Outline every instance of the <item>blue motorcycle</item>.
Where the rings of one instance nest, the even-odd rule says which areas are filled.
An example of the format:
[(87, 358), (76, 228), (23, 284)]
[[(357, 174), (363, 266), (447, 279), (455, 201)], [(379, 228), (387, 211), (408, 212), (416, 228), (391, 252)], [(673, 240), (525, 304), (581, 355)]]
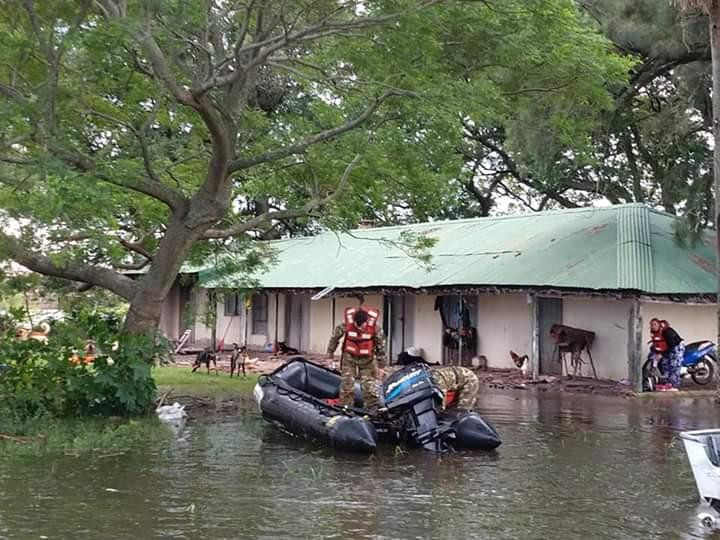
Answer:
[[(685, 350), (680, 372), (681, 378), (689, 376), (699, 385), (705, 385), (709, 383), (713, 380), (716, 367), (716, 346), (713, 342), (705, 340), (687, 344)], [(642, 385), (643, 391), (655, 391), (657, 384), (661, 379), (658, 362), (655, 358), (653, 354), (650, 354), (642, 369)]]
[(713, 380), (716, 363), (716, 345), (710, 341), (698, 341), (686, 345), (685, 351), (681, 367), (681, 377), (690, 375), (695, 382), (700, 385), (705, 385), (709, 383)]

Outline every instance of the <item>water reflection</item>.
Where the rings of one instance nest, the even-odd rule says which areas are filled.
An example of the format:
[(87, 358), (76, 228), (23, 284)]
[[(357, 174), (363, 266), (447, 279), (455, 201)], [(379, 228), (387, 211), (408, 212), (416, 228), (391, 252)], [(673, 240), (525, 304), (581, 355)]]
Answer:
[(7, 456), (0, 459), (0, 538), (303, 538), (629, 538), (720, 538), (720, 533), (703, 527), (696, 518), (701, 509), (684, 452), (675, 437), (677, 431), (712, 426), (718, 413), (710, 401), (670, 399), (659, 403), (639, 403), (611, 398), (536, 395), (521, 392), (483, 395), (478, 407), (497, 427), (505, 442), (496, 453), (461, 453), (440, 457), (421, 452), (398, 452), (390, 446), (372, 457), (341, 454), (293, 439), (264, 423), (250, 405), (230, 421), (189, 421), (169, 444), (150, 443), (128, 455), (89, 460), (60, 455), (41, 460)]

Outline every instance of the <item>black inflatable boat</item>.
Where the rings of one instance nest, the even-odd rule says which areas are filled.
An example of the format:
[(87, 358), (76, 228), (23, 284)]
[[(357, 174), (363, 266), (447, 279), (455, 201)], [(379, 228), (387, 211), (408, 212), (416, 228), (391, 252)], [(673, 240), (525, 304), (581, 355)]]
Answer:
[(340, 384), (340, 374), (299, 357), (295, 357), (269, 375), (261, 376), (254, 390), (254, 395), (263, 417), (287, 433), (308, 439), (317, 440), (338, 449), (362, 452), (374, 452), (378, 442), (401, 443), (438, 452), (453, 450), (492, 450), (502, 444), (494, 428), (477, 413), (450, 409), (442, 411), (442, 394), (432, 380), (427, 365), (412, 364), (390, 375), (384, 382), (381, 395), (385, 407), (381, 414), (371, 417), (360, 407), (356, 388), (356, 408), (348, 409), (336, 405)]

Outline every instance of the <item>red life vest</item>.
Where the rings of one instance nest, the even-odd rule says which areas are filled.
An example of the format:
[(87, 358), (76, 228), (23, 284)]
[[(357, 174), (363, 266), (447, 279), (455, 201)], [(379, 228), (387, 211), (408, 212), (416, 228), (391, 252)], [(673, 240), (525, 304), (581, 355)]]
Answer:
[(651, 332), (651, 340), (652, 346), (657, 352), (662, 353), (666, 352), (668, 349), (668, 345), (663, 334), (666, 327), (662, 321), (653, 320), (659, 323), (659, 328), (657, 332)]
[[(352, 356), (372, 358), (374, 349), (374, 338), (376, 334), (376, 324), (379, 316), (379, 312), (373, 309), (351, 307), (345, 310), (345, 337), (343, 350)], [(367, 320), (360, 328), (354, 323), (354, 315), (360, 311), (364, 311), (369, 315)]]

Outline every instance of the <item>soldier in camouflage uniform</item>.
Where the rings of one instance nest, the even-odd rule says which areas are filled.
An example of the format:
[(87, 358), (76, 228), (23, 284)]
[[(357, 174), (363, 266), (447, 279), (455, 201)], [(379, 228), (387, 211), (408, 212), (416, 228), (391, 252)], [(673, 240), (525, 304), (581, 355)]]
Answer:
[(463, 409), (472, 409), (476, 403), (479, 386), (479, 380), (473, 371), (464, 367), (458, 367), (449, 366), (445, 367), (432, 368), (430, 372), (434, 381), (446, 397), (448, 391), (454, 391), (458, 397), (457, 407)]
[(364, 404), (366, 409), (376, 410), (378, 406), (378, 380), (380, 376), (380, 370), (385, 367), (386, 360), (384, 338), (381, 328), (377, 327), (378, 311), (367, 308), (349, 308), (345, 310), (345, 321), (335, 327), (327, 348), (327, 354), (332, 357), (342, 339), (341, 360), (341, 384), (339, 397), (342, 404), (348, 406), (354, 406), (354, 384), (356, 377), (359, 377), (363, 395)]

